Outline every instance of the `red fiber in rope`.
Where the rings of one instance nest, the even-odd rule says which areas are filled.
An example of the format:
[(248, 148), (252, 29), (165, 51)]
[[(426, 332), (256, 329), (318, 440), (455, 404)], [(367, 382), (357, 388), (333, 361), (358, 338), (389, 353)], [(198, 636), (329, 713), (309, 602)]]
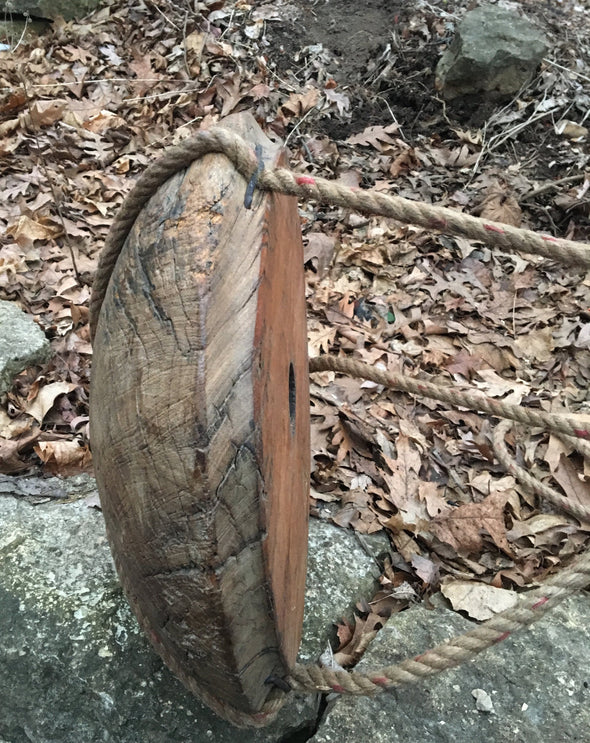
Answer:
[(299, 185), (315, 185), (316, 183), (314, 178), (309, 176), (298, 176), (296, 179), (296, 183)]

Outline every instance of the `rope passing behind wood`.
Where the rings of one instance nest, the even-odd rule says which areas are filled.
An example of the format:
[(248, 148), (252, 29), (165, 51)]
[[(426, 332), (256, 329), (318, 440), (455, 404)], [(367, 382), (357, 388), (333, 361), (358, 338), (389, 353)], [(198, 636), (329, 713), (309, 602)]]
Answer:
[[(522, 596), (517, 606), (505, 610), (464, 634), (448, 640), (412, 659), (405, 660), (398, 664), (362, 673), (356, 672), (336, 671), (318, 666), (296, 665), (288, 680), (293, 690), (301, 692), (321, 691), (355, 695), (372, 695), (394, 687), (410, 684), (473, 659), (479, 653), (505, 639), (516, 631), (529, 626), (566, 597), (590, 585), (590, 553), (586, 552), (579, 556), (566, 568), (546, 580), (542, 586)], [(386, 372), (359, 361), (328, 355), (310, 359), (310, 372), (334, 371), (356, 377), (370, 380), (387, 387), (425, 396), (477, 411), (507, 418), (535, 426), (542, 426), (563, 435), (575, 430), (576, 444), (587, 453), (588, 419), (583, 423), (575, 416), (548, 414), (493, 400), (478, 392), (467, 392), (410, 379), (401, 375)], [(542, 483), (511, 461), (503, 440), (510, 425), (502, 422), (494, 433), (494, 448), (500, 460), (509, 472), (522, 481), (529, 489), (538, 492), (559, 507), (583, 520), (590, 521), (590, 508), (574, 503)]]

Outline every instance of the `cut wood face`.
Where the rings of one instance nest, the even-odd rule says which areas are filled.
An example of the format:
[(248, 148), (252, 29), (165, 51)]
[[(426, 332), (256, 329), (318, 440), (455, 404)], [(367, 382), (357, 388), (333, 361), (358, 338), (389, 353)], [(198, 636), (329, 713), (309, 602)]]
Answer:
[[(184, 683), (223, 716), (257, 714), (271, 690), (265, 682), (270, 675), (283, 676), (295, 661), (301, 634), (307, 547), (307, 503), (309, 476), (309, 399), (302, 242), (295, 199), (256, 192), (251, 211), (244, 208), (245, 183), (224, 156), (209, 154), (169, 180), (142, 210), (126, 242), (110, 282), (97, 326), (91, 388), (91, 435), (96, 474), (111, 547), (129, 601), (156, 649)], [(262, 144), (267, 162), (276, 162), (280, 155), (248, 114), (229, 122), (248, 142)]]
[(307, 334), (296, 331), (303, 321), (305, 327), (305, 292), (301, 244), (294, 245), (294, 234), (301, 240), (296, 198), (273, 193), (268, 200), (266, 223), (266, 237), (261, 256), (261, 280), (258, 295), (258, 308), (255, 337), (258, 362), (255, 366), (254, 389), (255, 416), (262, 438), (262, 467), (266, 498), (264, 511), (267, 537), (263, 540), (264, 555), (275, 605), (275, 621), (281, 647), (289, 668), (295, 661), (299, 646), (303, 616), (302, 592), (305, 586), (306, 560), (297, 557), (303, 547), (307, 553), (307, 521), (310, 462), (310, 423), (309, 378), (307, 355)]

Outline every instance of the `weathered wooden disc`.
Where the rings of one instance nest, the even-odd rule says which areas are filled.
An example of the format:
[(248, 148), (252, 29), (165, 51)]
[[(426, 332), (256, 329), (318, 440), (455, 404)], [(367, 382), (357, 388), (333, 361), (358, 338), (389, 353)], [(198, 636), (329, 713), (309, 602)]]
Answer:
[[(302, 241), (295, 198), (256, 191), (251, 210), (244, 209), (245, 182), (223, 155), (208, 155), (170, 179), (145, 206), (128, 237), (111, 278), (99, 318), (94, 347), (91, 394), (91, 437), (95, 469), (108, 535), (121, 581), (132, 607), (162, 658), (189, 688), (222, 715), (255, 724), (270, 690), (268, 676), (283, 677), (296, 659), (302, 624), (307, 545), (307, 502), (309, 482), (309, 394)], [(261, 144), (266, 163), (278, 163), (283, 156), (247, 114), (224, 120), (252, 145)]]

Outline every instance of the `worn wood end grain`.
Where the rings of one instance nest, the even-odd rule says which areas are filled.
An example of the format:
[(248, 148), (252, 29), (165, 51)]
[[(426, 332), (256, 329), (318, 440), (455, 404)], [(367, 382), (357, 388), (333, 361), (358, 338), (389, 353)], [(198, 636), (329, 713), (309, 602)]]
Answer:
[[(291, 197), (255, 192), (252, 209), (244, 209), (245, 182), (223, 155), (208, 155), (170, 179), (142, 210), (126, 242), (110, 282), (97, 327), (91, 385), (91, 440), (97, 480), (109, 539), (124, 589), (134, 610), (156, 649), (181, 680), (220, 714), (233, 710), (252, 715), (261, 709), (271, 688), (263, 682), (271, 675), (283, 676), (295, 661), (301, 634), (306, 566), (309, 465), (309, 397), (302, 243), (296, 201)], [(281, 151), (266, 138), (248, 113), (224, 120), (252, 145), (261, 144), (266, 162), (281, 162)]]

